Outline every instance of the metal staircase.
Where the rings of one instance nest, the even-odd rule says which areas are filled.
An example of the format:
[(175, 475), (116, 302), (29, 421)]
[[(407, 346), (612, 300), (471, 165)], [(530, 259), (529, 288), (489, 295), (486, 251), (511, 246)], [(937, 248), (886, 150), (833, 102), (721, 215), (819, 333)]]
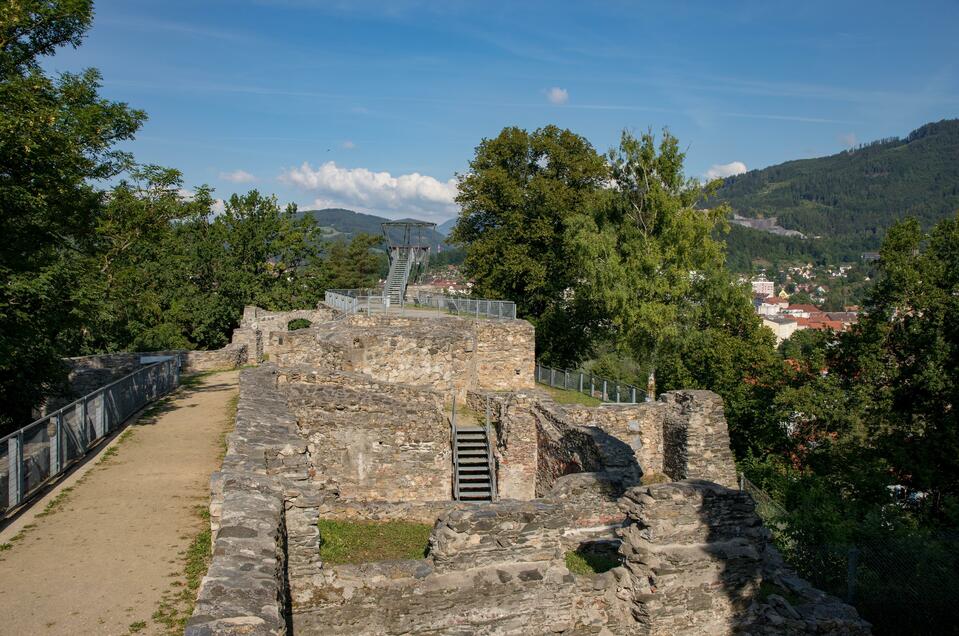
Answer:
[(405, 296), (406, 289), (413, 263), (410, 250), (401, 248), (394, 248), (390, 265), (390, 270), (386, 281), (384, 291), (389, 300), (391, 305), (399, 305)]
[(482, 427), (455, 428), (454, 488), (457, 501), (492, 501), (494, 493), (493, 473), (490, 458), (490, 446), (486, 428)]

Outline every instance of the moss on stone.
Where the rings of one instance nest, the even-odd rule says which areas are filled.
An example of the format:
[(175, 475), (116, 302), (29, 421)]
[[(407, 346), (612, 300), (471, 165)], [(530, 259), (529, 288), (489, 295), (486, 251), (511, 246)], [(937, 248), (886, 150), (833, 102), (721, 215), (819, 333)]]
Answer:
[(620, 565), (619, 559), (614, 557), (609, 554), (587, 550), (577, 550), (575, 551), (567, 551), (565, 557), (565, 561), (567, 569), (574, 574), (587, 575), (600, 574)]

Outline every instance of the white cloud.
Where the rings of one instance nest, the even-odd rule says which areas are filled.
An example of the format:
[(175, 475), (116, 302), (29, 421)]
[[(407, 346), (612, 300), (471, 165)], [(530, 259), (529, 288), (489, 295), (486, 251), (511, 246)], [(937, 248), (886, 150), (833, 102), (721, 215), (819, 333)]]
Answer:
[(858, 138), (854, 132), (850, 132), (848, 133), (843, 133), (838, 135), (837, 139), (841, 145), (842, 145), (846, 148), (852, 148), (858, 145)]
[(235, 183), (248, 183), (258, 180), (255, 176), (241, 169), (230, 172), (222, 172), (219, 174), (219, 178)]
[(748, 170), (746, 165), (740, 161), (734, 161), (726, 164), (714, 164), (706, 171), (706, 177), (710, 180), (720, 178), (724, 178), (744, 173)]
[(356, 148), (356, 144), (351, 140), (345, 140), (340, 146), (344, 149), (351, 150)]
[(568, 101), (569, 95), (567, 90), (559, 87), (552, 87), (546, 91), (546, 97), (550, 103), (558, 105), (566, 104)]
[(293, 185), (316, 196), (314, 204), (326, 207), (341, 206), (384, 214), (393, 217), (417, 216), (432, 220), (436, 219), (443, 220), (459, 212), (454, 200), (457, 190), (455, 178), (442, 182), (430, 176), (416, 173), (394, 176), (387, 172), (373, 172), (365, 168), (342, 168), (333, 161), (328, 161), (315, 169), (306, 161), (299, 167), (288, 170), (279, 177), (280, 181)]

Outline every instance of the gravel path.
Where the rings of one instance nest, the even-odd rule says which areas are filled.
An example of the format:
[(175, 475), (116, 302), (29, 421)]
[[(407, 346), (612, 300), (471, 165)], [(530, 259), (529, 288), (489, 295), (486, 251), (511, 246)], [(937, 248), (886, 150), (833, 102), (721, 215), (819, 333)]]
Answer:
[[(10, 534), (26, 525), (21, 538), (0, 554), (0, 634), (163, 634), (167, 629), (150, 618), (162, 600), (183, 587), (184, 554), (194, 538), (208, 526), (199, 513), (209, 505), (209, 475), (219, 467), (223, 433), (233, 424), (227, 420), (228, 404), (236, 392), (238, 372), (225, 372), (202, 378), (196, 387), (182, 387), (154, 417), (142, 417), (100, 454), (100, 463), (90, 462), (46, 497), (48, 501), (67, 488), (54, 513), (26, 519), (0, 534), (0, 542), (10, 542)], [(36, 503), (29, 515), (43, 511), (46, 501)]]

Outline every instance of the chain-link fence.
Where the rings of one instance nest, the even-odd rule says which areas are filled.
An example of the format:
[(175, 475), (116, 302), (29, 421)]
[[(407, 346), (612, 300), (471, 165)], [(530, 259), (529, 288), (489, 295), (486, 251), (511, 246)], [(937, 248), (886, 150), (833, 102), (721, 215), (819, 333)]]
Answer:
[(594, 375), (584, 371), (573, 371), (556, 369), (537, 363), (535, 369), (536, 382), (560, 389), (576, 391), (605, 402), (616, 403), (635, 403), (646, 400), (646, 392), (633, 385), (624, 383)]
[(100, 440), (119, 428), (124, 421), (144, 406), (175, 388), (179, 382), (179, 360), (174, 356), (146, 366), (71, 403), (0, 439), (0, 515), (24, 502), (39, 490), (50, 480), (63, 472), (72, 464), (84, 456)]
[(923, 634), (959, 634), (959, 605), (956, 591), (959, 587), (959, 533), (930, 533), (886, 530), (860, 533), (853, 544), (825, 545), (804, 540), (796, 527), (790, 528), (790, 520), (795, 516), (747, 478), (740, 476), (740, 488), (750, 493), (755, 501), (757, 513), (773, 534), (774, 540), (787, 563), (819, 589), (840, 597), (854, 605), (863, 617), (871, 622), (876, 635)]

